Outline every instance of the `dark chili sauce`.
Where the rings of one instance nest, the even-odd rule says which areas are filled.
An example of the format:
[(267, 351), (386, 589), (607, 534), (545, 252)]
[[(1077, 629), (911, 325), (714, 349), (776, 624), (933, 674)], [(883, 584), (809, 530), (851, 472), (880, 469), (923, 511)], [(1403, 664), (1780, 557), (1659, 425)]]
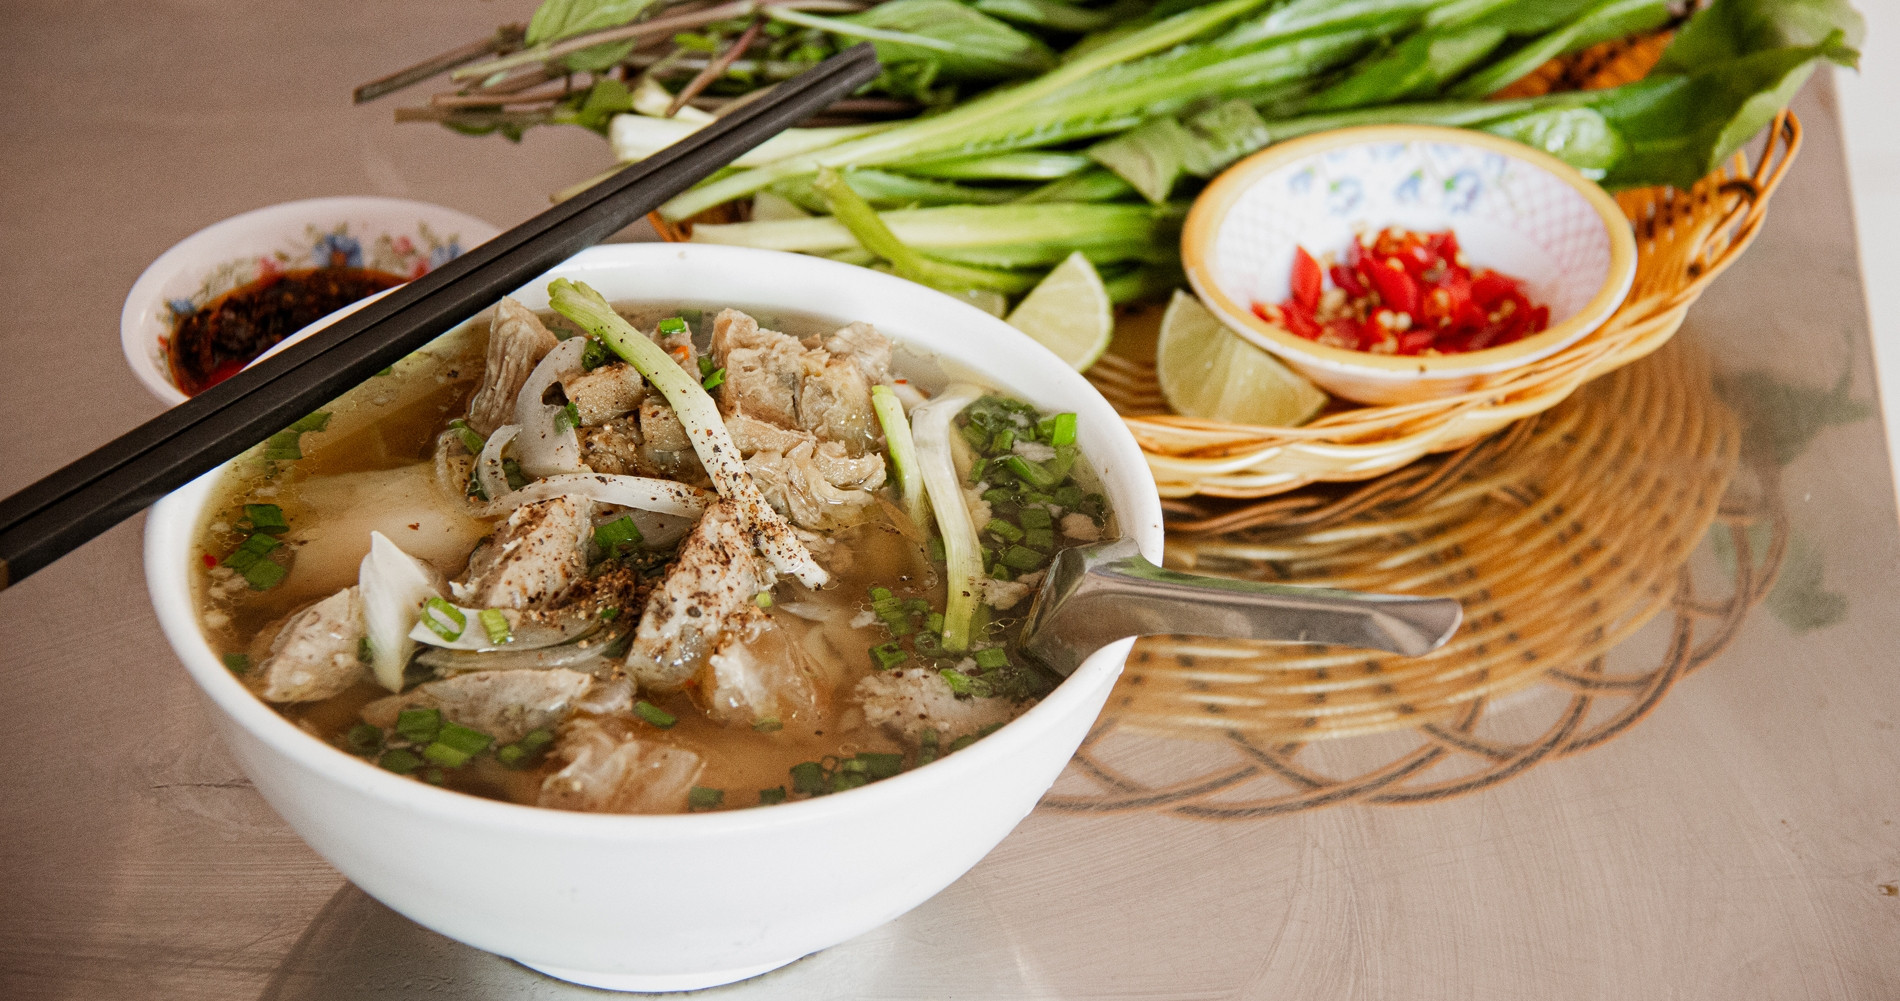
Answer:
[(334, 266), (273, 272), (219, 296), (200, 309), (178, 319), (171, 338), (169, 354), (174, 383), (188, 395), (195, 395), (227, 378), (286, 337), (335, 310), (408, 280), (402, 276), (374, 269)]

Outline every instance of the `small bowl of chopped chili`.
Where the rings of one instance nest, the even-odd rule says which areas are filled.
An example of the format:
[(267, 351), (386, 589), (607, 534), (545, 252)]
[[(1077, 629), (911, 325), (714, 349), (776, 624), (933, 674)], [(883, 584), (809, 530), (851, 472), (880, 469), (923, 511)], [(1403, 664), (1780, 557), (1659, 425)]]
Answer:
[(332, 197), (267, 206), (214, 224), (175, 244), (148, 267), (129, 292), (121, 317), (122, 350), (137, 377), (162, 401), (172, 406), (232, 375), (295, 332), (338, 309), (425, 274), (500, 231), (476, 217), (427, 203), (385, 197)]
[(1208, 307), (1241, 336), (1275, 354), (1335, 397), (1368, 404), (1400, 404), (1440, 398), (1484, 387), (1591, 334), (1620, 307), (1633, 282), (1637, 254), (1631, 228), (1612, 197), (1578, 171), (1543, 152), (1489, 134), (1428, 126), (1394, 125), (1342, 129), (1281, 143), (1242, 161), (1218, 177), (1193, 205), (1183, 231), (1183, 260), (1190, 281)]

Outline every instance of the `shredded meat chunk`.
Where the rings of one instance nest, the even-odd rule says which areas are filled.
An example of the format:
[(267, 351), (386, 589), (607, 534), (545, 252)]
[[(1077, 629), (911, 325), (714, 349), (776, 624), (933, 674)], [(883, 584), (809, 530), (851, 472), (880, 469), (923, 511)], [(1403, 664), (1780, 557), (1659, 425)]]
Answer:
[(891, 382), (892, 344), (870, 324), (855, 321), (841, 328), (823, 340), (824, 349), (835, 357), (847, 359), (854, 363), (872, 384)]
[(559, 342), (533, 312), (512, 298), (503, 298), (491, 324), (482, 385), (471, 400), (468, 421), (471, 427), (485, 437), (498, 427), (511, 422), (519, 392), (534, 367)]
[(815, 668), (790, 632), (766, 613), (754, 607), (743, 611), (729, 622), (700, 676), (699, 693), (709, 716), (726, 725), (750, 726), (765, 719), (784, 725), (814, 724), (821, 716), (821, 693)]
[(523, 608), (537, 602), (557, 598), (586, 571), (588, 547), (592, 534), (592, 501), (583, 496), (569, 495), (516, 508), (498, 533), (472, 554), (464, 583), (455, 584), (455, 593), (469, 603), (487, 608)]
[(360, 593), (354, 585), (320, 601), (291, 617), (273, 639), (268, 656), (258, 665), (253, 678), (259, 694), (268, 701), (280, 703), (315, 701), (338, 695), (365, 675), (365, 665), (359, 660), (359, 643), (365, 634)]
[(769, 563), (760, 555), (740, 516), (739, 504), (724, 498), (708, 508), (692, 530), (662, 582), (650, 595), (627, 659), (629, 671), (641, 686), (663, 692), (677, 690), (704, 666), (705, 659), (729, 624), (740, 622), (747, 610), (756, 610), (756, 595), (772, 587), (775, 576)]
[(498, 745), (512, 743), (533, 730), (554, 726), (568, 715), (574, 702), (582, 698), (596, 681), (591, 675), (562, 668), (542, 670), (498, 670), (471, 672), (447, 679), (425, 683), (410, 691), (376, 700), (365, 706), (360, 714), (367, 723), (384, 728), (394, 727), (401, 710), (435, 708), (447, 719), (493, 736)]
[(596, 472), (617, 475), (635, 474), (641, 467), (639, 449), (644, 440), (634, 418), (616, 418), (604, 422), (597, 426), (584, 426), (577, 430), (583, 463)]
[(563, 390), (569, 401), (576, 405), (582, 428), (599, 426), (634, 411), (645, 396), (644, 382), (637, 370), (623, 362), (615, 362), (573, 375), (562, 381)]
[(602, 722), (582, 716), (563, 727), (553, 757), (564, 766), (544, 781), (536, 804), (543, 807), (590, 812), (644, 814), (682, 812), (705, 763), (692, 751), (620, 734)]
[(885, 477), (881, 456), (870, 455), (856, 461), (843, 455), (843, 446), (831, 441), (817, 448), (812, 441), (804, 441), (787, 453), (759, 451), (746, 460), (746, 467), (771, 505), (798, 527), (818, 531), (836, 531), (872, 520), (879, 510), (873, 490), (882, 485)]
[(972, 735), (989, 726), (1006, 723), (1028, 709), (1032, 703), (1019, 703), (1006, 698), (959, 698), (936, 670), (916, 666), (862, 678), (854, 689), (868, 722), (915, 745), (925, 729), (934, 729), (945, 743), (959, 736)]

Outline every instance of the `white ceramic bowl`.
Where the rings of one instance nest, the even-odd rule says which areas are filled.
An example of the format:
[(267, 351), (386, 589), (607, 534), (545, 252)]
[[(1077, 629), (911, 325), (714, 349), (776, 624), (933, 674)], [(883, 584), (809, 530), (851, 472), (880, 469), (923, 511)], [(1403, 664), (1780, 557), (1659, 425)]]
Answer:
[[(1390, 125), (1336, 130), (1278, 144), (1229, 168), (1195, 202), (1183, 228), (1183, 266), (1196, 292), (1226, 325), (1339, 397), (1371, 404), (1409, 403), (1464, 392), (1574, 343), (1602, 325), (1622, 303), (1633, 282), (1637, 253), (1631, 228), (1612, 197), (1568, 165), (1541, 151), (1484, 133), (1430, 126)], [(1310, 342), (1254, 315), (1254, 303), (1276, 304), (1288, 298), (1294, 248), (1302, 246), (1315, 255), (1344, 251), (1356, 232), (1392, 227), (1426, 231), (1453, 229), (1473, 268), (1490, 268), (1523, 280), (1526, 295), (1552, 310), (1547, 330), (1499, 348), (1440, 356), (1383, 356)]]
[[(197, 527), (218, 475), (214, 471), (159, 502), (146, 521), (146, 570), (161, 626), (192, 677), (214, 703), (224, 740), (263, 796), (308, 843), (366, 892), (428, 928), (567, 980), (621, 990), (677, 990), (716, 985), (761, 973), (879, 926), (937, 893), (976, 863), (1031, 810), (1074, 752), (1105, 700), (1131, 645), (1127, 640), (1098, 651), (1040, 704), (987, 738), (928, 766), (846, 793), (758, 809), (679, 816), (588, 815), (507, 804), (446, 791), (393, 775), (324, 743), (285, 720), (236, 681), (207, 644), (194, 617), (188, 571)], [(1081, 447), (1100, 474), (1119, 523), (1152, 561), (1161, 558), (1162, 522), (1154, 485), (1138, 447), (1110, 406), (1077, 373), (1023, 334), (976, 308), (902, 279), (814, 257), (711, 245), (631, 244), (593, 247), (516, 293), (530, 307), (545, 308), (547, 278), (565, 276), (589, 283), (611, 299), (710, 303), (868, 321), (894, 338), (986, 375), (997, 387), (1047, 408), (1078, 412)]]
[(256, 279), (268, 268), (283, 270), (327, 265), (339, 254), (348, 263), (416, 278), (500, 232), (483, 220), (441, 206), (398, 198), (354, 196), (311, 199), (269, 206), (226, 219), (201, 230), (168, 249), (144, 271), (129, 292), (121, 316), (122, 351), (139, 381), (168, 406), (188, 398), (173, 381), (168, 355), (169, 338), (179, 316), (198, 309), (219, 295)]

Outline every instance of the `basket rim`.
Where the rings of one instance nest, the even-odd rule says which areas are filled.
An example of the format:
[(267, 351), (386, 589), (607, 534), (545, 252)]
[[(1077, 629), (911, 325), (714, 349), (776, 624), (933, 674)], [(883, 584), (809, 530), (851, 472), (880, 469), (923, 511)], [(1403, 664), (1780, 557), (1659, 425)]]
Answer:
[[(1184, 223), (1181, 239), (1182, 266), (1194, 291), (1244, 339), (1280, 357), (1342, 374), (1435, 378), (1497, 374), (1545, 357), (1588, 335), (1615, 315), (1630, 292), (1637, 272), (1638, 252), (1631, 223), (1613, 196), (1566, 162), (1533, 147), (1476, 130), (1416, 124), (1377, 124), (1329, 130), (1275, 144), (1240, 161), (1223, 171), (1195, 200)], [(1259, 176), (1291, 160), (1347, 146), (1390, 141), (1430, 141), (1480, 147), (1524, 163), (1555, 176), (1580, 195), (1598, 215), (1610, 242), (1610, 259), (1604, 280), (1590, 300), (1569, 319), (1533, 336), (1505, 345), (1473, 352), (1435, 356), (1379, 355), (1309, 342), (1261, 319), (1226, 295), (1212, 278), (1211, 260), (1213, 243), (1233, 204), (1259, 180)]]

